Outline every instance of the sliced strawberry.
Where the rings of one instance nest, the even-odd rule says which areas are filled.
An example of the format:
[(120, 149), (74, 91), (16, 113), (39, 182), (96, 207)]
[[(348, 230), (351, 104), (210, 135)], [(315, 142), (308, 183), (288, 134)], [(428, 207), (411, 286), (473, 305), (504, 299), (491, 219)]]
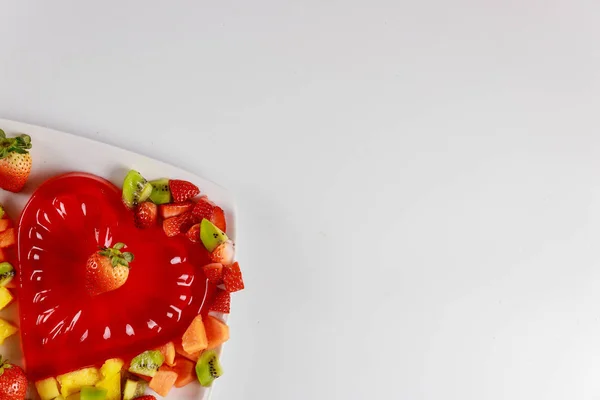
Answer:
[(169, 186), (173, 200), (177, 203), (186, 201), (198, 195), (200, 192), (199, 188), (193, 184), (187, 181), (181, 180), (169, 180)]
[(148, 228), (155, 225), (157, 220), (157, 205), (151, 202), (147, 201), (139, 204), (135, 211), (134, 219), (135, 225), (139, 228), (143, 229)]
[(189, 230), (187, 231), (186, 235), (190, 241), (197, 243), (201, 242), (200, 241), (200, 224), (196, 224), (191, 226)]
[(159, 213), (162, 218), (166, 219), (181, 215), (191, 209), (195, 204), (191, 202), (183, 202), (185, 203), (169, 204), (159, 205)]
[(229, 314), (230, 312), (230, 302), (231, 300), (230, 293), (224, 290), (218, 290), (212, 303), (209, 308), (209, 311), (222, 312), (220, 313)]
[(201, 197), (193, 208), (192, 213), (197, 220), (200, 221), (205, 218), (210, 221), (212, 219), (215, 206), (205, 197)]
[(216, 263), (220, 263), (224, 265), (224, 266), (231, 265), (233, 262), (235, 251), (234, 245), (232, 241), (228, 240), (229, 241), (224, 242), (214, 249), (210, 256), (212, 261)]
[(178, 216), (166, 219), (163, 222), (163, 229), (166, 235), (170, 237), (175, 236), (183, 232), (187, 232), (195, 222), (194, 218), (190, 212)]
[(225, 288), (228, 292), (235, 292), (244, 289), (244, 284), (241, 271), (238, 262), (234, 262), (230, 267), (225, 267), (223, 273), (223, 280)]
[(222, 283), (223, 273), (223, 265), (219, 263), (211, 263), (203, 266), (203, 270), (205, 275), (209, 282), (216, 284)]
[(226, 222), (224, 213), (223, 209), (217, 206), (216, 206), (213, 213), (212, 217), (210, 220), (211, 222), (224, 232), (226, 232)]

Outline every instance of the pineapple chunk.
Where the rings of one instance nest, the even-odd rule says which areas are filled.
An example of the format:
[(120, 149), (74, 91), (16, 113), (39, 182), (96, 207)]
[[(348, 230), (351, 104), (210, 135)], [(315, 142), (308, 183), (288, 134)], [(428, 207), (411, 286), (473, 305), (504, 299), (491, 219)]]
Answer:
[(5, 287), (0, 287), (0, 310), (4, 309), (8, 304), (12, 302), (13, 298), (13, 297), (9, 290)]
[(91, 367), (89, 368), (85, 368), (58, 376), (57, 379), (61, 386), (61, 393), (63, 397), (67, 397), (72, 394), (79, 392), (83, 386), (93, 386), (99, 382), (101, 377), (99, 370), (96, 368)]
[(124, 364), (123, 360), (117, 358), (113, 358), (113, 359), (106, 360), (102, 367), (101, 367), (100, 371), (103, 377), (106, 378), (116, 374), (120, 372)]
[(2, 319), (0, 319), (0, 344), (2, 344), (6, 338), (15, 334), (18, 330), (19, 329), (6, 321)]
[(51, 377), (46, 379), (35, 382), (35, 386), (39, 395), (42, 400), (50, 400), (54, 399), (60, 395), (57, 382), (55, 378)]
[(97, 388), (102, 388), (107, 390), (106, 396), (105, 400), (121, 400), (121, 372), (116, 373), (104, 378), (99, 382), (96, 385)]

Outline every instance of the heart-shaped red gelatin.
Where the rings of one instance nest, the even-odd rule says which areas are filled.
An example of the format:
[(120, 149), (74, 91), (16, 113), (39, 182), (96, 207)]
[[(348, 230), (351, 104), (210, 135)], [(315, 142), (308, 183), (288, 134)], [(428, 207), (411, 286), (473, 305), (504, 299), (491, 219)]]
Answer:
[[(19, 224), (18, 239), (19, 270), (20, 274), (19, 303), (22, 341), (27, 371), (30, 379), (39, 379), (75, 370), (88, 365), (97, 365), (112, 357), (130, 357), (181, 337), (193, 318), (205, 309), (214, 294), (214, 286), (207, 283), (201, 267), (210, 262), (208, 254), (201, 244), (191, 242), (184, 236), (168, 238), (158, 226), (142, 231), (133, 225), (133, 213), (122, 204), (120, 190), (106, 180), (89, 174), (71, 173), (48, 180), (35, 192), (24, 210)], [(88, 257), (102, 246), (110, 246), (123, 241), (135, 257), (126, 283), (116, 290), (92, 297), (85, 291), (85, 267)]]

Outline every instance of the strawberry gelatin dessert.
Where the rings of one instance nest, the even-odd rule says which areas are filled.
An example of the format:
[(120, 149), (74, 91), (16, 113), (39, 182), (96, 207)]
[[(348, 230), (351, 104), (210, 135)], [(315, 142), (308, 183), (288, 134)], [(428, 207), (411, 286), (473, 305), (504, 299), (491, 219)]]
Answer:
[[(112, 357), (130, 358), (148, 349), (156, 348), (182, 334), (198, 314), (205, 314), (217, 288), (205, 278), (201, 266), (211, 263), (209, 251), (181, 235), (168, 238), (159, 225), (140, 230), (135, 226), (133, 212), (123, 204), (120, 188), (99, 177), (81, 173), (71, 173), (50, 179), (38, 188), (23, 211), (18, 229), (19, 285), (18, 294), (22, 340), (28, 377), (33, 380), (68, 372), (87, 365), (97, 365)], [(129, 276), (121, 287), (93, 296), (86, 287), (86, 276), (90, 273), (87, 259), (101, 248), (116, 248), (133, 255), (129, 268)]]

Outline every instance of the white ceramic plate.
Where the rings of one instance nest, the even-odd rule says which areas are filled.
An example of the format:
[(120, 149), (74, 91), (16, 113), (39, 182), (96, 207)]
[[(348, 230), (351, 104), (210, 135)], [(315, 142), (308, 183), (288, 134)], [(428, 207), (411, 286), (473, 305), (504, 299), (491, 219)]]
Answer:
[[(36, 188), (49, 178), (62, 173), (74, 171), (87, 172), (103, 177), (120, 187), (127, 170), (136, 169), (148, 178), (174, 177), (192, 182), (199, 186), (203, 194), (207, 195), (225, 210), (228, 228), (228, 236), (235, 240), (236, 232), (235, 206), (232, 198), (226, 190), (212, 182), (178, 168), (144, 156), (99, 142), (42, 127), (30, 125), (18, 122), (0, 119), (0, 127), (10, 136), (19, 133), (25, 133), (31, 135), (33, 147), (31, 151), (33, 165), (30, 177), (23, 191), (19, 195), (0, 190), (0, 203), (4, 205), (11, 218), (16, 221), (23, 208)], [(183, 388), (171, 390), (166, 399), (190, 399), (207, 400), (211, 391), (195, 384), (191, 384)], [(19, 335), (7, 339), (0, 349), (0, 354), (18, 364), (23, 365)], [(13, 304), (0, 312), (0, 316), (17, 325), (19, 324), (18, 311), (18, 304)], [(36, 390), (30, 390), (32, 398), (37, 399)]]

